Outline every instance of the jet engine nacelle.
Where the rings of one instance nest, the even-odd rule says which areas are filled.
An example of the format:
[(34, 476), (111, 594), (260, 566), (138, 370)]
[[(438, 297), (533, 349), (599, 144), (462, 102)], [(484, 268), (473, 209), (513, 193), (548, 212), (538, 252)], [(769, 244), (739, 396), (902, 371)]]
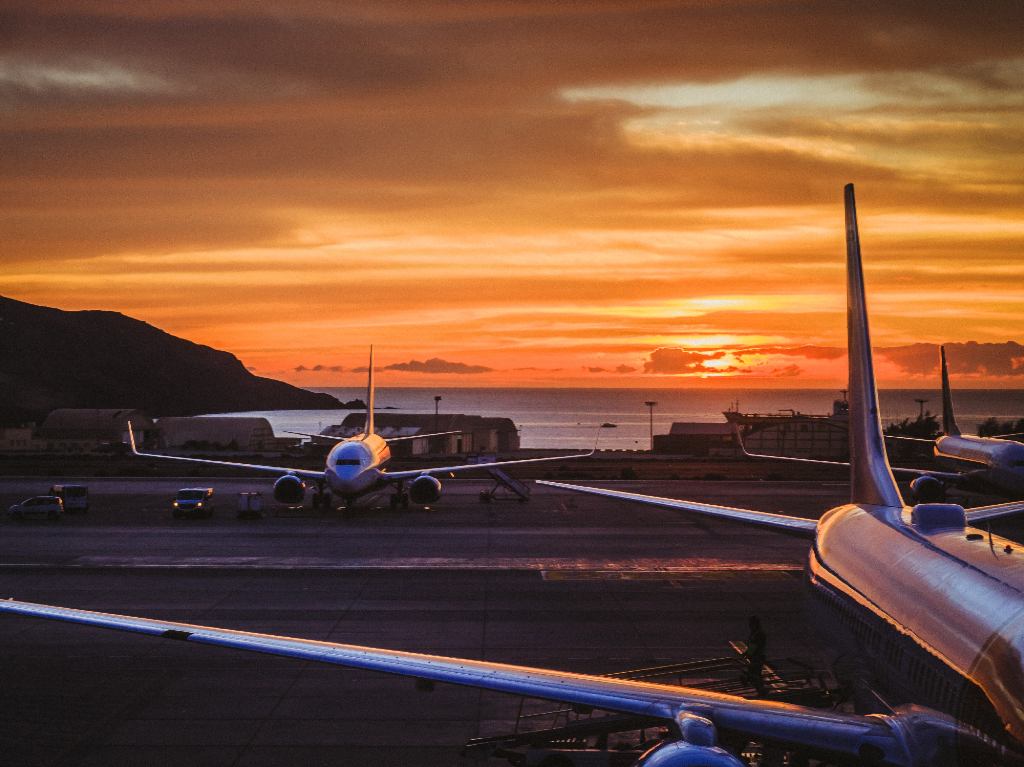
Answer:
[(273, 489), (273, 494), (276, 501), (280, 503), (289, 505), (300, 504), (304, 501), (306, 486), (304, 482), (298, 476), (291, 474), (286, 474), (278, 479), (275, 483)]
[(414, 503), (421, 504), (427, 504), (436, 502), (441, 496), (442, 486), (439, 480), (432, 476), (428, 475), (421, 475), (412, 482), (409, 489), (409, 497)]
[(712, 745), (698, 745), (680, 740), (662, 743), (648, 751), (635, 763), (635, 767), (744, 767), (745, 763), (723, 749)]
[(910, 488), (917, 503), (940, 503), (945, 502), (946, 498), (945, 486), (940, 480), (933, 476), (927, 475), (923, 475), (914, 479), (910, 484)]

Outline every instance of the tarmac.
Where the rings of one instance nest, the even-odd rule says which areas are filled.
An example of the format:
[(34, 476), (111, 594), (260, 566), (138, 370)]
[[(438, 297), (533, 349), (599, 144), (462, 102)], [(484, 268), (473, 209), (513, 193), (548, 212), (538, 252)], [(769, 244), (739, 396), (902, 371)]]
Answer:
[[(273, 507), (270, 482), (259, 479), (90, 479), (91, 512), (52, 522), (0, 520), (0, 597), (245, 630), (598, 674), (729, 653), (727, 641), (745, 638), (750, 614), (761, 615), (769, 636), (769, 658), (795, 657), (816, 667), (828, 663), (828, 646), (803, 620), (801, 571), (808, 549), (804, 541), (731, 523), (535, 486), (529, 503), (506, 500), (483, 504), (477, 496), (489, 483), (461, 480), (446, 482), (443, 500), (430, 509), (388, 510), (385, 495), (348, 514)], [(82, 765), (479, 765), (459, 754), (466, 739), (512, 731), (520, 701), (511, 696), (442, 684), (427, 692), (405, 678), (33, 619), (0, 615), (0, 765)], [(663, 481), (599, 483), (641, 492), (817, 517), (821, 511), (846, 501), (844, 483)], [(174, 520), (169, 506), (178, 487), (213, 486), (218, 509), (210, 520)], [(51, 481), (37, 478), (0, 478), (0, 508), (47, 489)], [(269, 503), (263, 520), (236, 519), (236, 493), (260, 489)]]

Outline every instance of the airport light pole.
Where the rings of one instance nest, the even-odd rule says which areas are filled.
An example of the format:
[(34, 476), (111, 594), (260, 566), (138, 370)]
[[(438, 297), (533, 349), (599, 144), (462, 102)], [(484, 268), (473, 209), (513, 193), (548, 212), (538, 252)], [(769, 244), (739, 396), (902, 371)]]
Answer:
[(648, 407), (649, 411), (650, 425), (650, 450), (653, 454), (654, 443), (653, 442), (653, 408), (657, 405), (657, 401), (645, 401), (644, 405)]
[(919, 416), (918, 420), (923, 420), (924, 408), (924, 404), (929, 400), (920, 398), (915, 398), (915, 400), (919, 405)]
[(435, 408), (434, 431), (437, 432), (438, 430), (439, 404), (443, 397), (439, 395), (434, 395)]

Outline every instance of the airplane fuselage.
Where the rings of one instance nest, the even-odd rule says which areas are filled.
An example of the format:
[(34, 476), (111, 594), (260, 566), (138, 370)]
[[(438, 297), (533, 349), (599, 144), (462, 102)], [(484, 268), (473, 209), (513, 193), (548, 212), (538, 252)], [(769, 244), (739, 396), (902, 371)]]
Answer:
[(1012, 498), (1024, 498), (1024, 444), (1007, 440), (963, 435), (949, 435), (939, 437), (935, 442), (934, 453), (937, 458), (961, 465), (967, 464), (981, 470), (981, 478), (1001, 493)]
[(327, 486), (333, 494), (346, 498), (355, 498), (380, 487), (387, 482), (383, 468), (391, 458), (390, 449), (386, 440), (377, 434), (364, 434), (340, 442), (333, 446), (327, 456), (325, 468), (325, 478)]
[(875, 682), (896, 703), (911, 701), (949, 714), (1017, 750), (1024, 751), (1024, 549), (1010, 541), (965, 526), (961, 508), (943, 503), (900, 509), (849, 505), (830, 511), (822, 518), (806, 571), (814, 605), (843, 630), (849, 642), (877, 670)]

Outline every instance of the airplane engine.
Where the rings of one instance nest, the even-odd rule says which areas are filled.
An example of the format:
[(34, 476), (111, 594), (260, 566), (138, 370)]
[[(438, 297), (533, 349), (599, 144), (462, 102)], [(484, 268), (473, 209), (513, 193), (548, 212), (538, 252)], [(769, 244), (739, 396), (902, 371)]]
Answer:
[(436, 502), (441, 497), (442, 487), (440, 481), (434, 477), (429, 475), (421, 475), (412, 482), (409, 489), (409, 497), (414, 503), (421, 504), (427, 504)]
[(301, 504), (304, 500), (306, 486), (304, 482), (298, 477), (292, 474), (286, 474), (278, 479), (275, 483), (273, 489), (273, 494), (276, 501), (285, 504)]
[(714, 724), (705, 717), (682, 710), (675, 719), (682, 739), (662, 743), (645, 752), (635, 764), (635, 767), (742, 767), (745, 763), (723, 749), (717, 746), (717, 732)]
[(661, 744), (648, 751), (635, 763), (635, 767), (743, 767), (744, 763), (720, 747), (699, 745), (680, 740)]
[(938, 479), (929, 475), (923, 475), (914, 479), (910, 484), (910, 488), (916, 502), (921, 503), (940, 503), (945, 502), (946, 498), (945, 485)]

